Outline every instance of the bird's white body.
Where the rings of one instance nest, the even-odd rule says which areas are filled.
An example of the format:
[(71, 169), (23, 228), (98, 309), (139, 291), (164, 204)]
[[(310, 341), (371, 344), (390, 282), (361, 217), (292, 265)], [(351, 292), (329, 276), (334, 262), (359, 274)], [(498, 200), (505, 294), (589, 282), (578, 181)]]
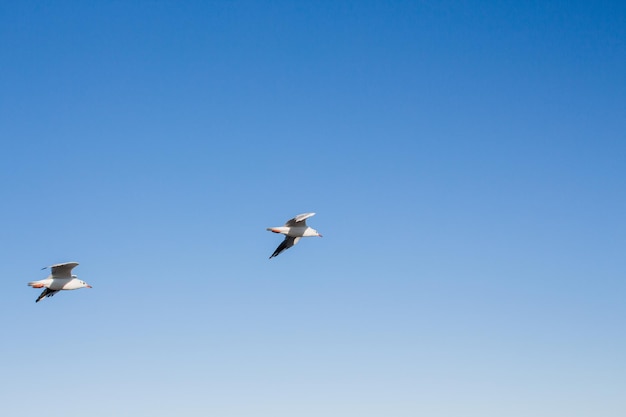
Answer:
[(50, 266), (51, 274), (47, 278), (37, 281), (28, 282), (28, 285), (34, 288), (45, 288), (41, 295), (37, 298), (36, 302), (39, 302), (43, 298), (52, 296), (62, 290), (74, 290), (82, 288), (93, 288), (88, 284), (81, 280), (75, 275), (71, 275), (71, 270), (79, 264), (75, 262), (70, 262), (68, 263), (58, 264)]
[(295, 245), (303, 237), (311, 237), (315, 236), (322, 237), (322, 235), (316, 230), (306, 225), (306, 219), (315, 215), (315, 213), (303, 213), (287, 221), (284, 226), (272, 227), (265, 229), (272, 232), (285, 235), (285, 239), (278, 247), (270, 257), (271, 258), (276, 256), (285, 250)]
[(30, 286), (36, 288), (46, 288), (57, 291), (62, 290), (73, 290), (88, 287), (85, 282), (80, 280), (75, 276), (69, 279), (65, 278), (56, 278), (49, 277), (45, 279), (29, 283)]
[(266, 229), (275, 233), (285, 234), (284, 235), (292, 237), (307, 237), (320, 236), (320, 234), (314, 229), (310, 227), (293, 227), (282, 226), (278, 227), (274, 227)]

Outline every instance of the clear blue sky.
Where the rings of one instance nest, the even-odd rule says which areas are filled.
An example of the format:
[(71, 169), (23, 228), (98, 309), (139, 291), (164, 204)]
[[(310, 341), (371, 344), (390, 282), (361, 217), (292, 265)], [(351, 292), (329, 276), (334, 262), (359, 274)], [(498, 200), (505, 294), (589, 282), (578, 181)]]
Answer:
[[(2, 415), (66, 417), (152, 416), (359, 417), (621, 417), (626, 415), (626, 219), (626, 6), (624, 2), (230, 1), (7, 1), (0, 3), (0, 108), (3, 286), (0, 397)], [(25, 283), (47, 276), (42, 266), (69, 261), (81, 262), (74, 272), (94, 288), (62, 293), (35, 304), (38, 293)], [(308, 210), (318, 214), (309, 221), (325, 238), (307, 238), (275, 259), (267, 260), (282, 238), (264, 230)]]

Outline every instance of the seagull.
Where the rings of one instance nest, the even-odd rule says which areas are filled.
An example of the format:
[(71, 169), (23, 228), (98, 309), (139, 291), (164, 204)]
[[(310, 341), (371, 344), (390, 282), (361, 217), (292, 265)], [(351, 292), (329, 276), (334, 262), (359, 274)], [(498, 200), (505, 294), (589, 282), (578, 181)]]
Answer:
[(322, 235), (312, 228), (306, 225), (306, 219), (315, 215), (315, 213), (304, 213), (296, 216), (286, 222), (284, 226), (267, 228), (266, 230), (272, 232), (286, 235), (285, 238), (270, 257), (270, 259), (276, 256), (285, 250), (297, 244), (301, 237), (306, 237), (317, 236), (322, 237)]
[(37, 303), (44, 298), (52, 296), (61, 290), (73, 290), (83, 288), (93, 288), (85, 282), (78, 279), (76, 275), (71, 275), (71, 270), (79, 264), (76, 262), (67, 262), (69, 263), (56, 264), (49, 267), (47, 267), (41, 269), (51, 268), (51, 274), (47, 278), (42, 280), (29, 282), (28, 285), (34, 288), (45, 288), (44, 290), (36, 300)]

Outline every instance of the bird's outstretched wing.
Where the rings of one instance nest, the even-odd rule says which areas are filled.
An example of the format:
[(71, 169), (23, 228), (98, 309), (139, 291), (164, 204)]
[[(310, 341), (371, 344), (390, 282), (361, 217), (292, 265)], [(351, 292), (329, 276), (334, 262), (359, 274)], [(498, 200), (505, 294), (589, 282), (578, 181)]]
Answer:
[(60, 290), (52, 290), (48, 288), (45, 288), (44, 290), (36, 300), (36, 302), (38, 302), (44, 298), (46, 297), (50, 297), (57, 293)]
[(270, 257), (269, 259), (273, 258), (279, 254), (283, 251), (297, 244), (300, 239), (300, 237), (294, 237), (286, 236), (285, 238)]
[(73, 268), (80, 264), (76, 262), (67, 262), (69, 263), (56, 264), (49, 267), (45, 267), (41, 269), (51, 268), (51, 274), (53, 278), (71, 278), (71, 272)]
[(291, 219), (286, 222), (285, 226), (290, 227), (298, 227), (300, 226), (305, 227), (306, 225), (306, 219), (315, 215), (315, 214), (316, 213), (312, 212), (310, 213), (306, 213), (300, 214)]

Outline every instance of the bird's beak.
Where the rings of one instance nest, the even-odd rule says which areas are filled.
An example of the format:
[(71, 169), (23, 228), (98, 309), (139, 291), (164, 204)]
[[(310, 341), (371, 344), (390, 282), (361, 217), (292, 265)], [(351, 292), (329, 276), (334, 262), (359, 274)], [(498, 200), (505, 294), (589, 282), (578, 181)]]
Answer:
[(92, 286), (91, 285), (87, 285), (86, 288), (92, 288)]
[(320, 235), (318, 232), (318, 235), (319, 237), (323, 237), (321, 233)]

